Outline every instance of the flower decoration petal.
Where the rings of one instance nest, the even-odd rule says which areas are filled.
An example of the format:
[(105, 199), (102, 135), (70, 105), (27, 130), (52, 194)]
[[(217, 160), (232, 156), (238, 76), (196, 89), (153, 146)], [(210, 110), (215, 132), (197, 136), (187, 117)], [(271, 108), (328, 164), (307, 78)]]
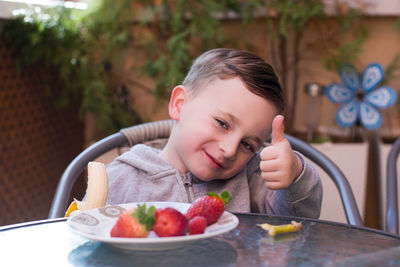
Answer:
[(391, 106), (396, 102), (397, 98), (397, 94), (394, 89), (384, 86), (386, 87), (381, 87), (377, 89), (374, 90), (365, 96), (365, 101), (373, 105), (378, 108), (387, 108)]
[(359, 75), (356, 69), (353, 65), (349, 64), (345, 64), (340, 68), (339, 73), (339, 74), (346, 87), (354, 91), (358, 90), (361, 86), (360, 85), (360, 80)]
[(354, 91), (353, 91), (346, 87), (340, 84), (336, 83), (333, 83), (327, 87), (325, 93), (328, 99), (331, 101), (335, 103), (344, 103), (349, 101), (353, 99), (354, 97)]
[(367, 66), (363, 72), (362, 77), (361, 86), (366, 92), (370, 91), (382, 81), (384, 75), (383, 68), (377, 63), (372, 63)]
[(376, 129), (380, 127), (382, 123), (383, 117), (380, 111), (373, 106), (366, 102), (362, 102), (360, 105), (360, 119), (361, 123), (365, 128), (373, 130)]
[(352, 101), (345, 104), (341, 107), (338, 110), (336, 114), (336, 120), (338, 124), (342, 127), (346, 127), (354, 125), (358, 117), (359, 104), (355, 101)]

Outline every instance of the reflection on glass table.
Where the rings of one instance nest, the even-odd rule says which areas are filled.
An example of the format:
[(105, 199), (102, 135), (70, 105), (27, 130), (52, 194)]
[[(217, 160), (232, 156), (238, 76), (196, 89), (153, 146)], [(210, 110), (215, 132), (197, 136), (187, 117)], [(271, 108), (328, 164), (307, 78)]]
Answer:
[[(224, 234), (200, 240), (185, 247), (170, 250), (144, 251), (125, 250), (99, 242), (94, 242), (72, 233), (68, 228), (65, 219), (48, 220), (19, 225), (0, 227), (0, 249), (1, 253), (0, 266), (154, 266), (291, 266), (295, 265), (314, 266), (363, 266), (367, 265), (380, 266), (387, 265), (396, 266), (400, 265), (400, 236), (393, 235), (373, 229), (356, 227), (345, 224), (300, 218), (249, 214), (235, 214), (239, 219), (239, 226)], [(256, 225), (261, 223), (278, 224), (290, 223), (291, 219), (303, 223), (304, 229), (299, 232), (283, 234), (271, 238), (265, 230)]]

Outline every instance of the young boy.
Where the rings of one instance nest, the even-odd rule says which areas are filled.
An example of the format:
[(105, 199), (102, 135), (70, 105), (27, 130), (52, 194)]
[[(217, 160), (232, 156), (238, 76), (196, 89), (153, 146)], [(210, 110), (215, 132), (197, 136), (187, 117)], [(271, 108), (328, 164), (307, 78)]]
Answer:
[[(281, 87), (271, 66), (255, 55), (245, 51), (221, 48), (211, 50), (198, 57), (181, 85), (176, 86), (172, 91), (169, 106), (169, 116), (176, 121), (164, 150), (158, 150), (142, 144), (133, 147), (107, 166), (109, 181), (109, 193), (107, 204), (114, 204), (145, 201), (169, 201), (190, 203), (209, 192), (219, 193), (226, 190), (232, 195), (232, 201), (225, 207), (230, 212), (255, 212), (285, 215), (292, 215), (315, 218), (319, 217), (322, 198), (322, 186), (317, 172), (303, 156), (293, 150), (284, 135), (283, 119), (282, 113), (284, 106)], [(262, 149), (262, 144), (272, 132), (271, 145)]]

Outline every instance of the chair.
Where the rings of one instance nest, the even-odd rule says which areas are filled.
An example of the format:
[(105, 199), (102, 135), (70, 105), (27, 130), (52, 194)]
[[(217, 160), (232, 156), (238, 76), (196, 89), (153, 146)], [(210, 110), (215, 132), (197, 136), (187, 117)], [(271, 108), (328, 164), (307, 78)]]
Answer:
[(387, 197), (386, 218), (385, 231), (392, 233), (397, 234), (399, 233), (398, 229), (399, 225), (398, 218), (398, 207), (397, 184), (397, 161), (400, 151), (400, 136), (393, 144), (390, 150), (387, 161)]
[[(138, 125), (123, 129), (119, 132), (109, 136), (97, 142), (85, 150), (72, 161), (63, 174), (56, 190), (55, 196), (49, 214), (49, 218), (63, 217), (68, 204), (70, 194), (73, 184), (86, 167), (89, 161), (93, 160), (109, 150), (126, 145), (132, 146), (139, 143), (156, 139), (164, 138), (168, 138), (174, 122), (171, 120), (162, 120), (164, 121), (151, 122)], [(320, 152), (308, 144), (290, 135), (286, 135), (294, 150), (298, 151), (318, 165), (330, 176), (339, 190), (348, 223), (353, 225), (362, 226), (363, 224), (351, 187), (346, 178), (336, 164)]]

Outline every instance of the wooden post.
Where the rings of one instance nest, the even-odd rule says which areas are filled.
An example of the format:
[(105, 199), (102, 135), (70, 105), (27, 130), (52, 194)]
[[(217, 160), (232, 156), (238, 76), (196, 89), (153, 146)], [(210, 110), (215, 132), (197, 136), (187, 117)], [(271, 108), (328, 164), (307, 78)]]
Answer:
[(365, 130), (368, 143), (367, 175), (366, 184), (365, 205), (364, 222), (365, 226), (374, 228), (378, 229), (382, 229), (381, 220), (381, 192), (380, 187), (381, 177), (380, 144), (378, 136), (375, 131), (371, 131)]

